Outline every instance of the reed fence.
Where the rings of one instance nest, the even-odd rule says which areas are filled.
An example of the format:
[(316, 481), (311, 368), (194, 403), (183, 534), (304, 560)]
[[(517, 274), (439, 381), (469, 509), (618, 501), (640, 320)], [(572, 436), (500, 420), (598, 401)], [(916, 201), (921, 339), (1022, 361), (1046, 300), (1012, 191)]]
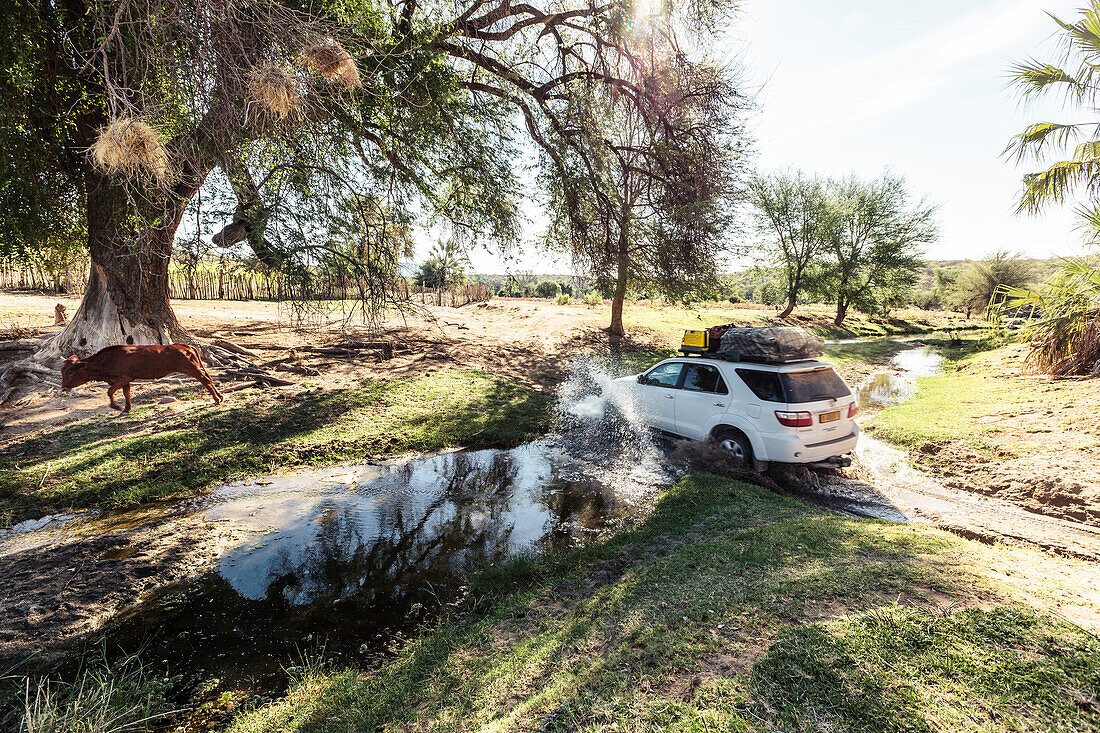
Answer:
[[(291, 299), (295, 289), (282, 275), (223, 269), (194, 269), (178, 267), (169, 271), (169, 298), (176, 300), (255, 300), (282, 301)], [(80, 295), (86, 281), (86, 268), (54, 275), (36, 268), (0, 266), (0, 290), (35, 290)], [(425, 304), (456, 307), (473, 302), (487, 301), (490, 296), (488, 285), (475, 284), (443, 289), (408, 284), (406, 280), (395, 280), (391, 293), (394, 299)], [(321, 300), (355, 300), (360, 294), (360, 283), (353, 277), (321, 276), (315, 282), (310, 295)]]

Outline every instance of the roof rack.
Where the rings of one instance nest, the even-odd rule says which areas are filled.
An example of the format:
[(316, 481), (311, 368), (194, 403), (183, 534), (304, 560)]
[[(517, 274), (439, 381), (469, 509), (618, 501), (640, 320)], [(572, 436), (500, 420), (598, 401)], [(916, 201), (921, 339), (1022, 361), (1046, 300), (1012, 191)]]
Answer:
[(680, 348), (683, 357), (694, 357), (729, 362), (752, 364), (761, 364), (773, 366), (781, 366), (811, 362), (820, 363), (817, 358), (805, 358), (782, 361), (772, 361), (757, 359), (742, 358), (738, 351), (713, 352), (702, 352), (688, 348)]
[(690, 347), (681, 347), (680, 351), (684, 356), (704, 358), (732, 362), (742, 362), (739, 351), (714, 352), (710, 351), (705, 352), (696, 350)]

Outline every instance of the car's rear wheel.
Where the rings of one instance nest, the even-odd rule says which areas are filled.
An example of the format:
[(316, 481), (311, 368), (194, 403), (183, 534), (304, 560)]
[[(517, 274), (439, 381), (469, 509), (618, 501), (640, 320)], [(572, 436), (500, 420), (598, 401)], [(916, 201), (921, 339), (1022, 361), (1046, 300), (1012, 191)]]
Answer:
[(745, 435), (735, 430), (724, 430), (716, 434), (714, 439), (719, 448), (736, 464), (747, 467), (753, 465), (753, 456), (751, 444)]

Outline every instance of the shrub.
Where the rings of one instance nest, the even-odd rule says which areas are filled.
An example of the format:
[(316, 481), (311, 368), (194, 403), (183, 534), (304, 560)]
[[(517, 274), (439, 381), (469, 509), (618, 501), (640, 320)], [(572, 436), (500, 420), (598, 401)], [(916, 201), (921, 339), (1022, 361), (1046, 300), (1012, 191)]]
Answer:
[(555, 281), (548, 280), (539, 282), (534, 289), (534, 296), (541, 298), (556, 298), (560, 292), (560, 285)]
[(557, 305), (566, 305), (571, 304), (572, 300), (571, 296), (565, 293), (560, 293), (562, 294), (558, 295), (555, 301)]
[(602, 305), (603, 300), (599, 292), (594, 290), (589, 292), (584, 296), (583, 301), (586, 305), (591, 306)]

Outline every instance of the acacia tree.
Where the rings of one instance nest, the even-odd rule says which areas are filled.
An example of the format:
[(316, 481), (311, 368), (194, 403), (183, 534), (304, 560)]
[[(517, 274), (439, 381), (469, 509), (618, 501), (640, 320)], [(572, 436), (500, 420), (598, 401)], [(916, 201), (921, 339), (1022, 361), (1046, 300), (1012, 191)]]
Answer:
[(782, 272), (785, 284), (785, 305), (778, 317), (785, 318), (794, 310), (801, 294), (807, 288), (810, 273), (817, 260), (826, 251), (831, 231), (835, 231), (825, 183), (816, 178), (808, 178), (800, 171), (792, 174), (788, 172), (754, 176), (749, 182), (749, 199), (754, 208), (758, 231), (767, 236), (763, 255)]
[(967, 318), (974, 312), (982, 313), (992, 305), (996, 305), (1004, 299), (1003, 291), (1008, 290), (1021, 290), (1030, 283), (1035, 273), (1034, 263), (1019, 254), (1003, 250), (999, 250), (992, 253), (983, 260), (971, 264), (955, 281), (950, 287), (947, 298), (949, 307), (965, 311)]
[(853, 176), (829, 183), (825, 229), (827, 233), (827, 253), (821, 290), (836, 300), (837, 307), (834, 325), (841, 326), (852, 305), (866, 312), (872, 312), (897, 292), (906, 291), (916, 283), (917, 272), (923, 265), (920, 247), (936, 239), (935, 207), (920, 201), (911, 207), (904, 179), (886, 174), (874, 181), (864, 182)]
[(547, 237), (552, 246), (572, 254), (578, 270), (591, 274), (600, 289), (611, 294), (610, 335), (624, 335), (623, 310), (627, 290), (638, 286), (673, 297), (683, 297), (715, 280), (719, 260), (726, 248), (731, 206), (745, 142), (738, 115), (746, 104), (734, 87), (729, 70), (694, 57), (678, 43), (676, 14), (668, 9), (645, 18), (636, 7), (634, 23), (621, 41), (628, 52), (610, 72), (625, 83), (592, 85), (569, 101), (569, 128), (554, 129), (542, 171), (549, 193), (551, 223)]
[[(33, 242), (34, 231), (53, 225), (59, 207), (82, 206), (92, 264), (82, 306), (69, 325), (38, 357), (50, 364), (67, 353), (89, 353), (111, 343), (189, 341), (168, 303), (168, 265), (177, 231), (196, 196), (213, 176), (237, 199), (232, 215), (213, 241), (220, 246), (248, 246), (261, 262), (304, 279), (330, 238), (316, 235), (350, 193), (384, 201), (389, 212), (423, 209), (449, 223), (456, 237), (512, 240), (516, 222), (512, 155), (520, 128), (565, 169), (567, 159), (558, 152), (569, 145), (568, 114), (577, 89), (615, 86), (633, 105), (646, 106), (647, 90), (617, 73), (633, 55), (625, 40), (630, 3), (557, 0), (548, 6), (479, 0), (442, 3), (402, 0), (387, 8), (364, 2), (281, 3), (271, 0), (74, 0), (52, 3), (12, 0), (0, 15), (0, 210), (23, 212), (0, 221), (0, 242)], [(385, 306), (388, 274), (359, 261), (361, 278), (371, 284), (369, 311)]]

